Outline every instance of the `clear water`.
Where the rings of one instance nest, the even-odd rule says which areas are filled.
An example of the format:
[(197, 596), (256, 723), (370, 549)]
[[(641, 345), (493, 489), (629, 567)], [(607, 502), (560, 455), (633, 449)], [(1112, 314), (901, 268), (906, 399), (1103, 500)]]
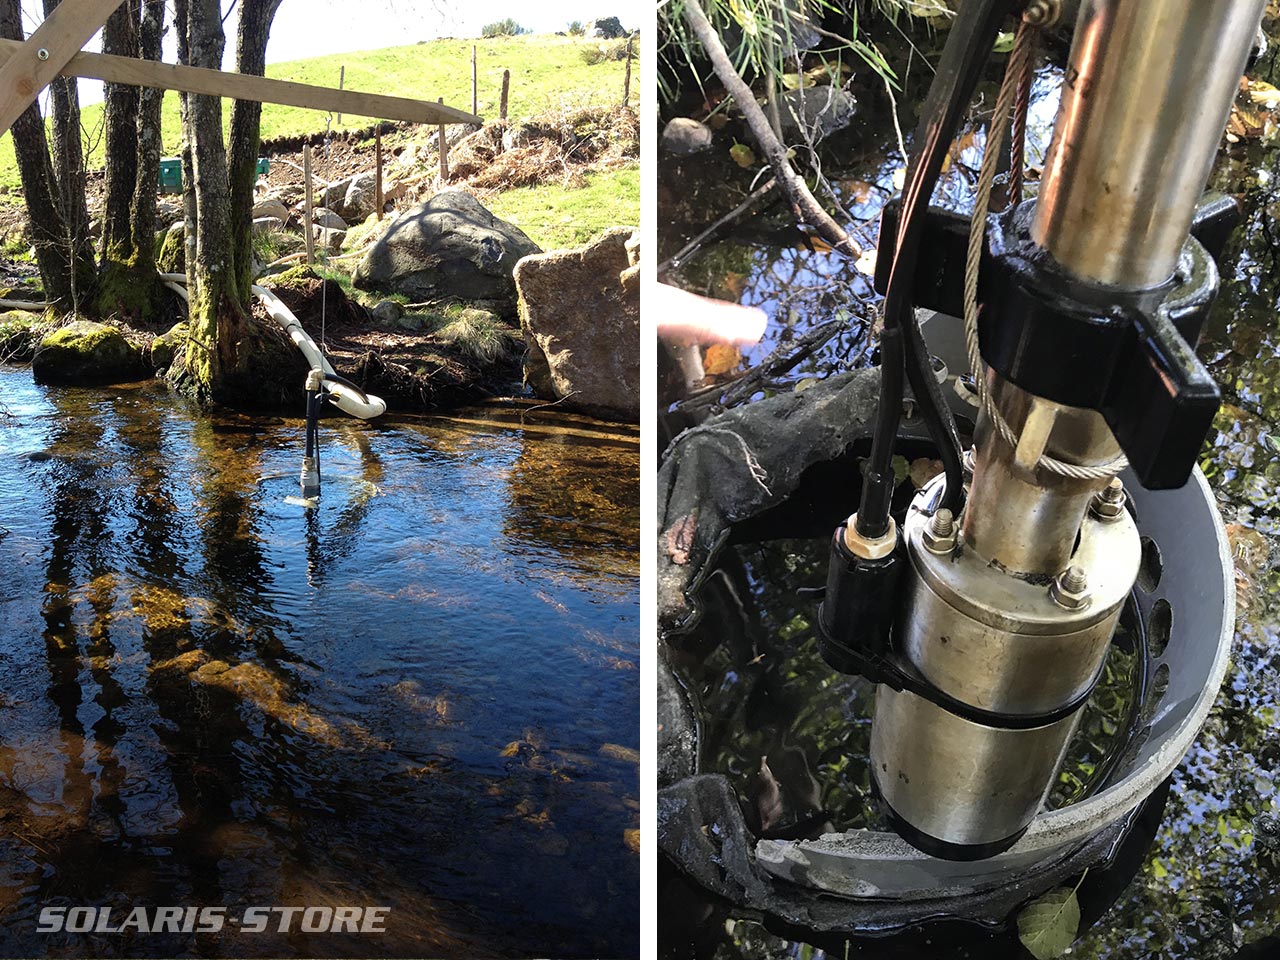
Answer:
[[(0, 824), (0, 955), (148, 955), (632, 955), (638, 951), (638, 503), (639, 446), (633, 432), (578, 418), (538, 415), (527, 429), (498, 409), (369, 425), (335, 418), (322, 424), (324, 488), (319, 510), (294, 507), (303, 433), (299, 420), (199, 414), (154, 384), (90, 390), (35, 387), (27, 369), (0, 367)], [(384, 935), (36, 935), (33, 923), (43, 905), (378, 905), (392, 908)]]

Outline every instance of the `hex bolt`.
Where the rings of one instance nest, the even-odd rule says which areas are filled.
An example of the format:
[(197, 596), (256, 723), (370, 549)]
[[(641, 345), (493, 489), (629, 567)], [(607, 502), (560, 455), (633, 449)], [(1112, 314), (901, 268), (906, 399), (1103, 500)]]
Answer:
[(1090, 513), (1098, 519), (1109, 522), (1116, 520), (1124, 515), (1127, 498), (1123, 485), (1119, 478), (1115, 476), (1109, 484), (1095, 495), (1090, 505)]
[(1091, 599), (1089, 595), (1087, 577), (1083, 569), (1072, 564), (1055, 579), (1050, 589), (1050, 594), (1055, 603), (1067, 610), (1079, 610), (1087, 607)]
[(922, 538), (925, 548), (932, 553), (940, 555), (948, 554), (955, 549), (957, 538), (957, 533), (954, 515), (950, 509), (940, 508), (935, 512), (924, 530)]
[(1047, 27), (1057, 22), (1061, 12), (1061, 0), (1029, 0), (1023, 14), (1024, 21), (1033, 26), (1040, 27)]

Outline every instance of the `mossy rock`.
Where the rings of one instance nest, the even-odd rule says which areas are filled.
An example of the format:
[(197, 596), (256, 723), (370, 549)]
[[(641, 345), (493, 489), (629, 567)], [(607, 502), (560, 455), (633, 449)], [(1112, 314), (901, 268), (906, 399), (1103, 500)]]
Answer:
[(168, 230), (157, 235), (158, 245), (156, 257), (158, 271), (162, 273), (185, 273), (186, 269), (185, 258), (185, 224), (180, 221), (171, 226)]
[(93, 321), (77, 320), (47, 335), (36, 350), (32, 364), (33, 376), (37, 382), (55, 384), (99, 384), (134, 380), (146, 374), (147, 366), (140, 352), (130, 344), (117, 328)]
[(166, 370), (171, 366), (177, 351), (185, 348), (189, 333), (187, 322), (178, 322), (166, 332), (156, 337), (152, 342), (150, 348), (151, 367), (156, 370)]
[(35, 352), (37, 337), (35, 332), (36, 314), (25, 311), (9, 311), (0, 314), (0, 361), (15, 362), (27, 362), (31, 360)]

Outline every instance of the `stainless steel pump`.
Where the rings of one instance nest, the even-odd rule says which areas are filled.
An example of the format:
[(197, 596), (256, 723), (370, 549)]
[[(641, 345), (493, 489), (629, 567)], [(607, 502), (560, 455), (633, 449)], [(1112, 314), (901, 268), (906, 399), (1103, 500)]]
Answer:
[[(992, 372), (986, 382), (995, 407), (1019, 439), (1015, 446), (983, 415), (978, 421), (966, 506), (958, 519), (938, 507), (942, 478), (918, 494), (901, 532), (909, 561), (894, 641), (896, 651), (933, 690), (930, 698), (885, 684), (877, 688), (871, 750), (875, 784), (905, 838), (924, 851), (951, 859), (987, 858), (1013, 845), (1042, 808), (1082, 709), (1102, 669), (1122, 606), (1138, 575), (1141, 550), (1136, 524), (1124, 507), (1124, 489), (1106, 475), (1082, 479), (1043, 469), (1043, 455), (1082, 468), (1082, 474), (1116, 461), (1122, 449), (1101, 413), (1051, 402)], [(1263, 9), (1264, 0), (1085, 0), (1081, 7), (1054, 134), (1031, 223), (1032, 252), (1095, 296), (1167, 288), (1176, 272)]]

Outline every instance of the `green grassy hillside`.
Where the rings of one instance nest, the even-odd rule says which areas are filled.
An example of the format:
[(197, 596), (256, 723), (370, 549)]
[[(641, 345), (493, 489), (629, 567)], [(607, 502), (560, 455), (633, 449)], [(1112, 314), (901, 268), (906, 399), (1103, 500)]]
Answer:
[[(473, 40), (439, 40), (372, 51), (340, 54), (272, 65), (266, 70), (269, 77), (334, 87), (345, 65), (345, 88), (436, 101), (469, 111), (471, 106), (471, 44), (476, 46), (480, 115), (488, 119), (497, 115), (503, 69), (511, 70), (509, 114), (518, 120), (564, 104), (612, 103), (621, 101), (625, 62), (610, 60), (589, 66), (582, 54), (601, 42), (569, 37), (541, 35)], [(266, 138), (323, 131), (328, 121), (334, 129), (366, 127), (376, 119), (343, 115), (341, 124), (323, 112), (266, 103), (263, 110), (262, 135)], [(0, 192), (13, 200), (21, 188), (9, 133), (0, 138)], [(102, 106), (96, 103), (83, 109), (83, 123), (92, 146), (90, 168), (102, 166)], [(164, 99), (163, 133), (166, 153), (176, 153), (181, 139), (177, 95), (169, 92)], [(633, 63), (632, 104), (638, 99), (639, 74)], [(229, 122), (229, 101), (224, 106), (224, 122)]]

